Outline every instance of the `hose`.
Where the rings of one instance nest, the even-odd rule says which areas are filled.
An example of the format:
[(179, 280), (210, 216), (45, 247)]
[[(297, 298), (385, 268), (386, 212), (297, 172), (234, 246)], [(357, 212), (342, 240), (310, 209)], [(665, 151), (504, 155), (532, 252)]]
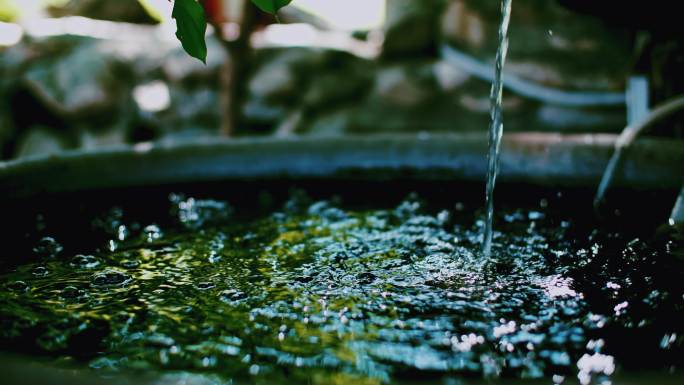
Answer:
[[(503, 82), (504, 87), (517, 94), (545, 103), (556, 105), (576, 107), (607, 106), (624, 106), (626, 101), (625, 92), (587, 92), (565, 91), (533, 83), (511, 73), (506, 73)], [(440, 53), (443, 60), (474, 76), (491, 83), (494, 79), (494, 71), (491, 65), (487, 65), (468, 55), (459, 51), (447, 44), (441, 44)]]
[(604, 200), (607, 191), (614, 181), (616, 171), (622, 164), (624, 158), (623, 153), (634, 141), (636, 137), (655, 124), (660, 121), (683, 109), (684, 109), (684, 95), (679, 95), (661, 104), (655, 108), (643, 119), (632, 125), (626, 127), (615, 142), (615, 151), (609, 161), (599, 185), (594, 201), (594, 208), (598, 211)]

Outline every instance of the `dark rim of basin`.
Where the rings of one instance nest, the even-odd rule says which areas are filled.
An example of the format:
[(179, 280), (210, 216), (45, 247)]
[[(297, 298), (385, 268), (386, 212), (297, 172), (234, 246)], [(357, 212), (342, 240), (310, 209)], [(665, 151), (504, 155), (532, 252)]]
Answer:
[[(484, 181), (486, 169), (487, 137), (481, 134), (414, 134), (336, 137), (260, 138), (230, 139), (217, 138), (169, 143), (148, 143), (95, 150), (77, 150), (54, 155), (32, 157), (0, 163), (0, 198), (29, 197), (41, 194), (186, 183), (211, 182), (227, 180), (322, 179), (423, 180)], [(596, 187), (613, 150), (617, 135), (601, 134), (571, 135), (538, 133), (513, 133), (504, 136), (499, 181), (551, 186)], [(641, 139), (627, 151), (622, 169), (615, 181), (617, 186), (641, 189), (678, 189), (684, 181), (684, 142), (664, 139)]]

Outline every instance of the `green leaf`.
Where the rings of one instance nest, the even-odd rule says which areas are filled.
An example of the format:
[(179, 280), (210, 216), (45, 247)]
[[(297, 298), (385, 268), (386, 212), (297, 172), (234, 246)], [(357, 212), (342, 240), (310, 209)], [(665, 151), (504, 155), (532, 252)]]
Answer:
[(163, 18), (161, 13), (160, 13), (158, 8), (152, 3), (148, 0), (138, 0), (138, 2), (141, 6), (151, 18), (159, 22), (161, 22)]
[(265, 12), (275, 15), (279, 9), (288, 5), (292, 0), (252, 0), (253, 3), (260, 9)]
[(206, 64), (207, 48), (205, 40), (205, 36), (207, 24), (203, 8), (196, 0), (175, 0), (172, 14), (172, 18), (176, 19), (177, 29), (176, 36), (180, 41), (185, 51), (190, 55), (200, 60)]
[(17, 5), (15, 0), (0, 0), (0, 22), (10, 22), (18, 19), (21, 13), (21, 9)]

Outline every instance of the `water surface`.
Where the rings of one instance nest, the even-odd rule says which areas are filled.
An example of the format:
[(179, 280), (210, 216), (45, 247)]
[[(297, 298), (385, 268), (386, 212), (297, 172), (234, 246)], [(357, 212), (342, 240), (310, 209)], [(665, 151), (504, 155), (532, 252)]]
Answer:
[(3, 352), (30, 354), (66, 368), (88, 368), (98, 375), (136, 372), (202, 376), (218, 383), (253, 381), (264, 383), (375, 383), (472, 378), (544, 378), (550, 382), (606, 383), (616, 374), (644, 369), (676, 372), (684, 357), (684, 278), (682, 241), (671, 237), (635, 238), (606, 231), (588, 231), (568, 214), (544, 200), (527, 208), (501, 208), (490, 258), (483, 258), (480, 252), (484, 213), (461, 203), (429, 208), (415, 195), (392, 207), (349, 207), (334, 200), (315, 201), (298, 192), (280, 208), (256, 215), (237, 215), (227, 202), (171, 195), (168, 214), (153, 221), (127, 216), (125, 208), (115, 207), (93, 218), (91, 233), (82, 233), (83, 240), (104, 235), (107, 240), (89, 250), (72, 251), (39, 225), (42, 239), (34, 244), (32, 262), (6, 268), (0, 279), (0, 347)]

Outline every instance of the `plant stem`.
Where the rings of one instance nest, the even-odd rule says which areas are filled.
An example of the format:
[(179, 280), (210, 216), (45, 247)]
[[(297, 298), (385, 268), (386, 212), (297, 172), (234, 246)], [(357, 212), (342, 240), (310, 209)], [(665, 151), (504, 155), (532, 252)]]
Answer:
[[(220, 70), (220, 88), (221, 132), (225, 136), (234, 136), (241, 121), (241, 110), (245, 97), (245, 89), (248, 66), (252, 53), (250, 38), (256, 26), (256, 15), (254, 6), (249, 1), (245, 0), (242, 9), (242, 15), (240, 19), (240, 33), (237, 39), (233, 41), (227, 41), (224, 36), (220, 36), (228, 57)], [(220, 26), (214, 26), (220, 31)]]

